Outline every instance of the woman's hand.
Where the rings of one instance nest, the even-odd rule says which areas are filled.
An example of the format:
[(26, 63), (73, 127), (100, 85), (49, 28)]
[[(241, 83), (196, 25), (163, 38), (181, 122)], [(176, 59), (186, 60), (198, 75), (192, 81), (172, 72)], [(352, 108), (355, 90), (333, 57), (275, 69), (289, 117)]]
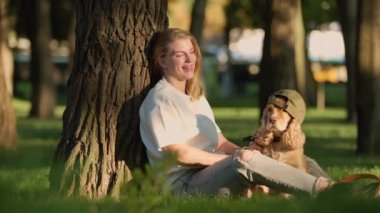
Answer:
[(249, 150), (256, 150), (260, 152), (262, 152), (262, 148), (263, 150), (262, 146), (261, 146), (256, 143), (254, 142), (256, 141), (251, 141), (248, 147)]
[(226, 154), (230, 155), (234, 153), (237, 149), (238, 150), (242, 148), (240, 147), (235, 144), (231, 142), (227, 139), (225, 137), (222, 133), (218, 133), (218, 145), (217, 150), (225, 153)]
[(207, 152), (197, 148), (191, 146), (186, 144), (172, 144), (162, 148), (163, 151), (169, 153), (173, 154), (178, 162), (182, 164), (189, 165), (208, 166), (213, 164), (227, 157), (228, 155)]

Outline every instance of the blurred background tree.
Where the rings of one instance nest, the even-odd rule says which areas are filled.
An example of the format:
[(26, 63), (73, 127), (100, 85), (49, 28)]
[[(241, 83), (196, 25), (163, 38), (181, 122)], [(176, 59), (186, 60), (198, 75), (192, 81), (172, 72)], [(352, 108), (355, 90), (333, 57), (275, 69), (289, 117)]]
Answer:
[(50, 46), (51, 37), (50, 8), (50, 0), (32, 0), (20, 3), (21, 11), (24, 15), (26, 27), (26, 34), (30, 40), (31, 47), (30, 62), (30, 76), (32, 85), (31, 104), (30, 117), (51, 118), (54, 116), (54, 108), (56, 100), (56, 86), (53, 79), (53, 72), (54, 68), (52, 60), (52, 56)]
[(355, 122), (357, 117), (356, 108), (356, 84), (357, 62), (358, 26), (359, 15), (358, 11), (359, 4), (358, 0), (338, 0), (337, 2), (339, 18), (342, 27), (342, 31), (344, 39), (345, 47), (345, 60), (346, 64), (348, 81), (347, 82), (347, 108), (346, 106), (347, 114), (347, 121), (351, 122)]
[(380, 14), (380, 0), (371, 0), (369, 1), (360, 1), (359, 6), (359, 22), (358, 47), (357, 58), (358, 65), (356, 85), (357, 112), (358, 120), (357, 124), (358, 128), (357, 147), (357, 154), (376, 155), (380, 155), (380, 131), (377, 130), (380, 125), (380, 44), (380, 30), (379, 26)]
[(287, 88), (298, 90), (307, 102), (306, 95), (306, 78), (305, 63), (304, 32), (301, 8), (301, 2), (298, 0), (274, 0), (272, 1), (267, 1), (265, 12), (266, 16), (264, 20), (265, 26), (265, 34), (262, 59), (260, 66), (260, 91), (259, 100), (261, 112), (264, 109), (268, 98), (274, 91)]
[(2, 0), (0, 6), (2, 11), (1, 18), (1, 29), (2, 39), (0, 43), (0, 48), (2, 52), (2, 56), (0, 58), (0, 63), (3, 69), (4, 75), (5, 84), (6, 88), (11, 96), (13, 96), (13, 71), (14, 69), (13, 64), (13, 54), (10, 47), (8, 42), (10, 33), (10, 14), (9, 10), (10, 6), (8, 0)]
[(202, 44), (203, 42), (203, 35), (204, 23), (206, 6), (207, 4), (207, 0), (195, 0), (192, 8), (191, 17), (190, 31), (195, 37), (200, 45), (203, 46)]
[(6, 16), (7, 17), (5, 12), (6, 4), (5, 0), (0, 0), (0, 60), (2, 63), (0, 63), (0, 98), (1, 102), (0, 113), (0, 147), (14, 148), (18, 147), (17, 146), (16, 118), (11, 103), (12, 99), (12, 95), (9, 89), (9, 87), (7, 88), (6, 76), (5, 72), (6, 68), (6, 63), (3, 63), (3, 51), (7, 48), (6, 36), (5, 33), (8, 32), (8, 26), (5, 20)]
[[(75, 0), (51, 0), (51, 20), (52, 34), (52, 38), (58, 41), (58, 45), (62, 47), (66, 47), (66, 54), (68, 58), (66, 64), (65, 68), (60, 70), (61, 74), (61, 80), (56, 80), (58, 88), (59, 89), (63, 90), (62, 94), (65, 94), (66, 84), (71, 71), (73, 68), (73, 61), (75, 45), (75, 28), (76, 24), (75, 11)], [(58, 50), (56, 55), (60, 54)]]

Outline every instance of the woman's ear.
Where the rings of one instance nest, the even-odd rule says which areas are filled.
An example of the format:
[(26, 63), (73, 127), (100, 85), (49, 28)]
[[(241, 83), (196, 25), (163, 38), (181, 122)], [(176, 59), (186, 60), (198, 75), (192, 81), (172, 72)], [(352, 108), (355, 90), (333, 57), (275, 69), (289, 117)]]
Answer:
[(157, 58), (159, 66), (163, 69), (161, 70), (164, 70), (166, 66), (165, 62), (165, 58), (161, 56), (159, 58), (158, 56), (158, 60)]

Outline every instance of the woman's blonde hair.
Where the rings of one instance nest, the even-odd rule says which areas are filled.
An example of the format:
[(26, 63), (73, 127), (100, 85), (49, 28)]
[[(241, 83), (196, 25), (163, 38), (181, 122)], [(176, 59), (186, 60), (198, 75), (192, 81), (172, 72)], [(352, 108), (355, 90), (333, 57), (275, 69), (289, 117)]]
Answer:
[(162, 68), (158, 62), (160, 57), (168, 53), (168, 44), (176, 40), (181, 39), (189, 39), (193, 45), (195, 51), (196, 57), (196, 61), (194, 69), (194, 76), (191, 80), (187, 80), (186, 85), (186, 90), (187, 94), (191, 97), (191, 100), (198, 100), (203, 93), (204, 93), (201, 78), (201, 52), (198, 44), (194, 36), (188, 32), (180, 29), (174, 28), (169, 28), (159, 34), (154, 46), (152, 58), (153, 74), (163, 76), (163, 72)]

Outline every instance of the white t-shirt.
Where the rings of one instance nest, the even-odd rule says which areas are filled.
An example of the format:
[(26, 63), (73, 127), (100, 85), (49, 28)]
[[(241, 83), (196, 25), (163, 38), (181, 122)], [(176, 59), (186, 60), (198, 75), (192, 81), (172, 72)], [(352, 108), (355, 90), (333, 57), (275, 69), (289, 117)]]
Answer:
[[(194, 147), (210, 152), (214, 152), (218, 144), (218, 133), (221, 131), (215, 122), (213, 113), (211, 108), (204, 96), (197, 100), (191, 101), (189, 96), (179, 91), (175, 88), (163, 77), (149, 92), (142, 104), (139, 111), (140, 119), (140, 131), (143, 142), (147, 149), (148, 160), (152, 166), (156, 165), (164, 159), (166, 153), (162, 151), (162, 147), (172, 144), (186, 143)], [(170, 184), (185, 172), (194, 167), (181, 165), (176, 165), (169, 169), (167, 183)]]

